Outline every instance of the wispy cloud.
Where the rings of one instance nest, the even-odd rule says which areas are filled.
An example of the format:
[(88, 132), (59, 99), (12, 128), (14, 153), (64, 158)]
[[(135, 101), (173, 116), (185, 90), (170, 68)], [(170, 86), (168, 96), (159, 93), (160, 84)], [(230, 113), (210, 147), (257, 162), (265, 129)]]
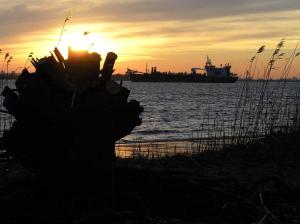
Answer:
[[(20, 31), (40, 29), (51, 24), (56, 26), (70, 9), (74, 12), (74, 17), (79, 18), (84, 21), (98, 21), (99, 23), (112, 22), (121, 23), (119, 22), (135, 23), (165, 21), (196, 21), (215, 18), (238, 16), (249, 14), (265, 13), (272, 12), (272, 13), (288, 11), (300, 10), (300, 0), (204, 0), (146, 0), (100, 1), (87, 0), (83, 2), (78, 0), (69, 1), (61, 0), (27, 0), (22, 3), (18, 0), (10, 0), (12, 1), (3, 0), (0, 9), (0, 15), (1, 27), (7, 28), (0, 31), (8, 34), (11, 32), (15, 33), (17, 30), (13, 28), (9, 29), (10, 26), (17, 27)], [(256, 20), (263, 20), (260, 15)]]
[[(70, 9), (73, 15), (66, 32), (77, 30), (76, 26), (87, 28), (79, 32), (89, 31), (98, 32), (116, 42), (122, 42), (123, 46), (121, 53), (129, 59), (131, 54), (133, 61), (141, 54), (143, 59), (161, 55), (168, 55), (170, 51), (177, 54), (188, 54), (199, 51), (242, 50), (256, 49), (258, 45), (267, 41), (273, 43), (282, 37), (299, 38), (300, 26), (297, 19), (300, 15), (300, 0), (294, 0), (157, 0), (84, 0), (28, 0), (24, 1), (16, 0), (2, 0), (0, 7), (0, 47), (8, 49), (24, 56), (30, 51), (29, 47), (41, 47), (47, 43), (56, 41), (64, 19)], [(47, 46), (44, 51), (47, 52)]]
[(163, 1), (159, 0), (149, 0), (145, 1), (141, 0), (136, 0), (134, 1), (116, 1), (103, 3), (97, 7), (97, 4), (91, 9), (89, 10), (89, 14), (93, 15), (97, 15), (101, 18), (107, 21), (130, 21), (134, 22), (145, 21), (168, 21), (179, 20), (183, 21), (190, 20), (198, 20), (202, 19), (241, 15), (257, 13), (261, 13), (296, 10), (296, 9), (300, 9), (300, 2), (297, 0), (228, 0), (166, 0)]

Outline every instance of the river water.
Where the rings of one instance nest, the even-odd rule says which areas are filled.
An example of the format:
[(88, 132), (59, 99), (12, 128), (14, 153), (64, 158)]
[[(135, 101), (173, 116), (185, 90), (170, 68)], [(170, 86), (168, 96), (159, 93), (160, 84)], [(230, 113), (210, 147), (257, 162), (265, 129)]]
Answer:
[[(250, 120), (254, 121), (253, 117), (258, 116), (257, 108), (259, 107), (258, 100), (263, 100), (263, 106), (260, 119), (266, 119), (263, 109), (271, 106), (271, 111), (279, 107), (281, 112), (276, 114), (282, 118), (275, 124), (283, 126), (292, 122), (295, 117), (297, 105), (297, 91), (299, 90), (300, 82), (269, 82), (263, 95), (261, 92), (263, 82), (249, 82), (246, 86), (244, 81), (239, 81), (235, 83), (215, 83), (211, 84), (207, 83), (134, 83), (126, 80), (123, 85), (131, 91), (129, 99), (134, 99), (140, 102), (143, 106), (145, 110), (142, 115), (143, 122), (141, 126), (135, 128), (131, 135), (127, 136), (120, 141), (121, 143), (163, 141), (173, 141), (200, 138), (205, 138), (218, 135), (231, 135), (238, 132), (233, 131), (234, 127), (245, 128), (244, 126), (251, 125), (244, 121), (243, 125), (237, 125), (237, 120), (245, 120), (245, 116)], [(8, 128), (12, 119), (7, 119), (7, 115), (0, 113), (1, 118), (0, 129)], [(11, 87), (15, 84), (11, 80), (9, 84)], [(121, 110), (119, 116), (123, 116)], [(259, 122), (253, 125), (259, 125)]]
[[(124, 85), (131, 90), (130, 99), (135, 99), (141, 102), (146, 111), (142, 114), (143, 124), (135, 129), (131, 135), (124, 138), (123, 141), (137, 141), (178, 140), (198, 138), (199, 137), (209, 137), (218, 133), (222, 129), (222, 134), (231, 135), (234, 124), (238, 120), (245, 120), (245, 116), (253, 120), (253, 116), (257, 116), (258, 112), (254, 110), (259, 105), (259, 101), (263, 101), (262, 114), (265, 108), (273, 106), (273, 110), (280, 107), (280, 112), (277, 116), (281, 116), (279, 125), (285, 125), (293, 120), (295, 113), (297, 93), (300, 85), (300, 82), (268, 82), (262, 94), (263, 82), (251, 82), (239, 81), (235, 83), (141, 83), (124, 82)], [(260, 119), (267, 118), (261, 114)], [(244, 113), (243, 118), (241, 113)]]

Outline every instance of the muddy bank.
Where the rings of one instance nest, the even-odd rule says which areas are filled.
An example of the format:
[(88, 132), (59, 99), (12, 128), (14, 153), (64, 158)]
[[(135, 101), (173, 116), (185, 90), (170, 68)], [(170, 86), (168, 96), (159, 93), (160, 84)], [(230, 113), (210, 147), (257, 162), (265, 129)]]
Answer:
[(299, 134), (272, 136), (257, 144), (229, 147), (220, 151), (210, 151), (191, 156), (176, 156), (150, 160), (141, 158), (127, 159), (118, 159), (114, 168), (104, 171), (98, 167), (88, 173), (80, 171), (75, 175), (69, 175), (58, 178), (52, 177), (39, 179), (31, 173), (25, 170), (13, 161), (1, 160), (1, 179), (0, 222), (23, 223), (90, 223), (94, 222), (109, 223), (296, 223), (300, 221), (299, 215), (300, 203), (300, 183), (299, 179), (300, 169)]

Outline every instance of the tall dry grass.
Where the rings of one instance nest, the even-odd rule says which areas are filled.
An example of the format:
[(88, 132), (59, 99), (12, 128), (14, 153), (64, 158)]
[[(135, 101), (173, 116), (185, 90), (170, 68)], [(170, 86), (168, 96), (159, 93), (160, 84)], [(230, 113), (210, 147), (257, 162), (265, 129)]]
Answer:
[[(187, 144), (184, 150), (181, 147), (181, 152), (188, 155), (192, 153), (197, 153), (208, 150), (219, 150), (227, 146), (239, 144), (251, 144), (259, 141), (268, 136), (283, 133), (287, 133), (299, 131), (300, 121), (299, 109), (300, 101), (300, 82), (297, 82), (297, 90), (293, 95), (288, 97), (287, 92), (287, 82), (296, 58), (300, 53), (297, 53), (298, 47), (298, 42), (290, 54), (284, 52), (285, 41), (283, 38), (276, 46), (267, 62), (260, 80), (255, 80), (258, 70), (258, 65), (263, 58), (261, 55), (265, 53), (266, 46), (261, 46), (250, 59), (246, 67), (242, 80), (238, 84), (238, 88), (234, 113), (231, 120), (225, 120), (226, 116), (216, 113), (208, 98), (204, 106), (204, 120), (197, 131), (192, 134), (193, 140), (197, 144), (191, 146)], [(171, 147), (165, 143), (164, 148), (160, 148), (159, 152), (169, 152), (172, 154), (178, 153), (178, 147), (174, 150), (170, 152)], [(273, 74), (275, 70), (280, 70), (280, 77), (275, 83), (273, 80)], [(210, 87), (207, 94), (212, 92)], [(282, 69), (278, 64), (283, 64)], [(161, 153), (159, 154), (164, 156), (167, 154)], [(147, 157), (147, 153), (142, 155)], [(150, 148), (148, 151), (153, 153)]]

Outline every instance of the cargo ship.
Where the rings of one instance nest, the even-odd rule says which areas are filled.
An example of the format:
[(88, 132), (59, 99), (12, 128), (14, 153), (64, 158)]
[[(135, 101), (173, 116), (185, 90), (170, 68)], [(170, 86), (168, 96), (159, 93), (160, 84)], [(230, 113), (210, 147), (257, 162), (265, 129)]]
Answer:
[[(238, 75), (231, 73), (230, 68), (231, 70), (231, 65), (227, 63), (223, 66), (217, 67), (212, 64), (211, 59), (208, 57), (204, 68), (200, 68), (196, 67), (192, 68), (190, 73), (184, 72), (185, 73), (162, 72), (158, 71), (156, 67), (152, 67), (149, 73), (146, 67), (146, 72), (140, 72), (135, 70), (127, 69), (127, 74), (132, 82), (195, 82), (218, 83), (235, 83), (238, 79)], [(200, 73), (196, 72), (199, 70), (202, 70), (206, 72)]]

